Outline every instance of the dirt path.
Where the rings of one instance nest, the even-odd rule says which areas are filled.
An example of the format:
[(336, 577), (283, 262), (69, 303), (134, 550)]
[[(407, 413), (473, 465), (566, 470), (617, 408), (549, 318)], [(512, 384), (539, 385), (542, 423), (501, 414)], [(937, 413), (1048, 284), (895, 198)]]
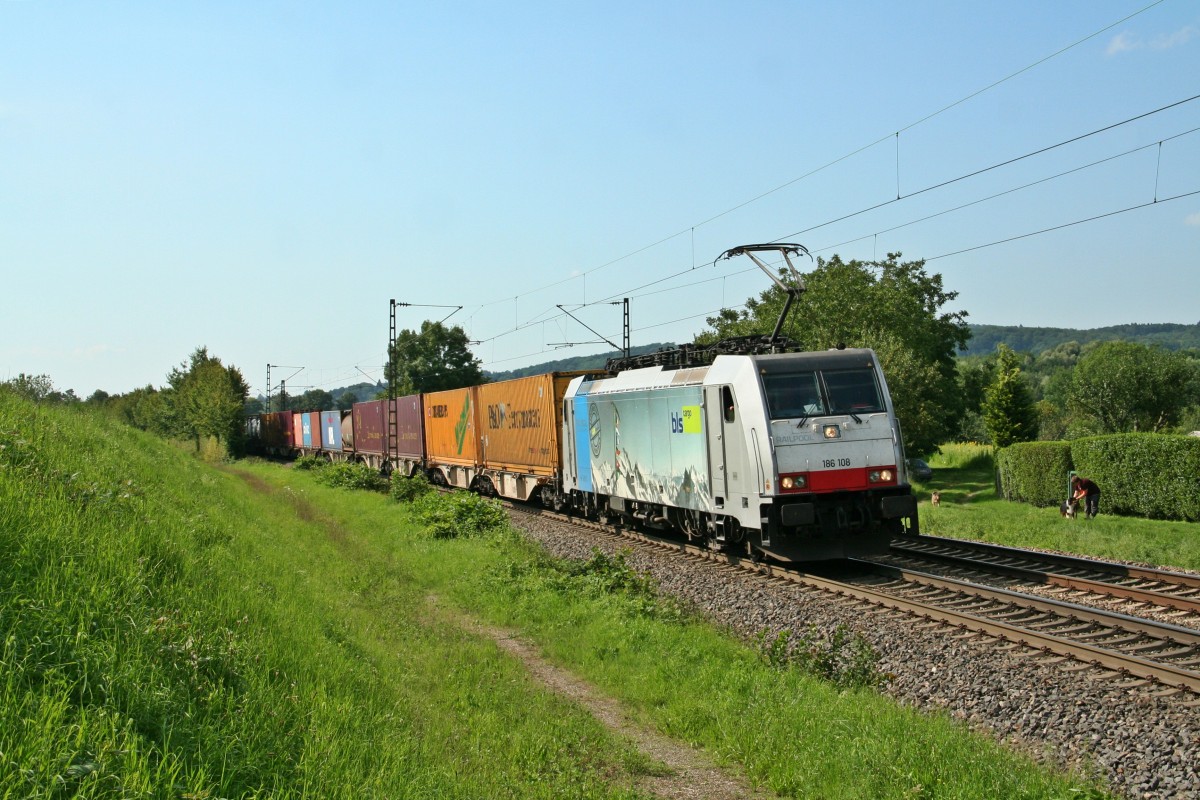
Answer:
[(437, 598), (432, 596), (426, 599), (440, 614), (471, 633), (491, 639), (503, 650), (521, 661), (533, 677), (552, 691), (568, 698), (587, 709), (598, 721), (617, 734), (633, 742), (642, 754), (668, 766), (671, 775), (635, 775), (635, 785), (639, 789), (669, 800), (686, 800), (696, 798), (708, 800), (733, 800), (741, 798), (764, 798), (771, 796), (754, 790), (744, 778), (733, 776), (717, 768), (703, 752), (635, 724), (615, 700), (603, 695), (584, 681), (544, 660), (530, 644), (519, 639), (510, 631), (484, 626), (470, 619), (457, 615), (438, 605)]

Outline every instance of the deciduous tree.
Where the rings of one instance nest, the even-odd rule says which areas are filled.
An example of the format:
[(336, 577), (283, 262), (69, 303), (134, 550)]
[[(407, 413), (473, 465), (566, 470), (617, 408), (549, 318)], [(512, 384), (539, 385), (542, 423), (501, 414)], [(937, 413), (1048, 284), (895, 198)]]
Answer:
[[(796, 284), (802, 276), (806, 289), (785, 323), (782, 333), (809, 349), (825, 349), (842, 345), (876, 347), (896, 406), (908, 452), (914, 456), (930, 452), (955, 431), (962, 411), (961, 396), (956, 387), (956, 352), (970, 337), (965, 311), (944, 311), (944, 307), (958, 295), (945, 289), (940, 274), (926, 272), (924, 260), (903, 262), (899, 253), (890, 253), (885, 260), (876, 262), (818, 258), (814, 270), (801, 276), (784, 273), (783, 280)], [(699, 345), (732, 336), (768, 334), (773, 329), (787, 294), (774, 284), (755, 298), (748, 299), (744, 310), (727, 309), (706, 321), (711, 328), (695, 338)]]
[(463, 387), (485, 382), (480, 363), (469, 350), (469, 341), (461, 326), (446, 327), (442, 323), (425, 321), (419, 332), (406, 329), (401, 331), (390, 350), (385, 372), (387, 380), (395, 378), (399, 394), (403, 395), (418, 392), (429, 392)]
[(1080, 359), (1073, 373), (1067, 392), (1068, 403), (1073, 413), (1072, 433), (1076, 435), (1163, 431), (1176, 424), (1183, 409), (1195, 400), (1197, 370), (1194, 363), (1184, 355), (1140, 344), (1114, 341), (1101, 344)]
[(192, 353), (189, 361), (169, 373), (168, 381), (170, 388), (164, 391), (168, 429), (172, 434), (194, 439), (198, 446), (203, 437), (212, 436), (222, 443), (233, 453), (239, 453), (244, 434), (244, 402), (249, 393), (248, 385), (237, 367), (225, 367), (218, 358), (209, 355), (204, 346)]

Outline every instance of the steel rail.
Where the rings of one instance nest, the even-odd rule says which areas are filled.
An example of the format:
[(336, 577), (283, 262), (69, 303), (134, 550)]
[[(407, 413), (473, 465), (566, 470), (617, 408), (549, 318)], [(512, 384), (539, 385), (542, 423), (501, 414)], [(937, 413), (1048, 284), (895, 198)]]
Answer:
[(893, 539), (893, 547), (900, 546), (905, 550), (927, 552), (929, 547), (945, 547), (987, 553), (996, 557), (1048, 563), (1069, 568), (1097, 572), (1135, 579), (1152, 581), (1200, 590), (1200, 575), (1133, 565), (1120, 564), (1075, 556), (1026, 550), (987, 543), (930, 536), (924, 534), (917, 536), (900, 536)]
[[(937, 560), (1038, 583), (1056, 586), (1142, 602), (1152, 605), (1184, 611), (1200, 615), (1200, 597), (1181, 596), (1155, 589), (1140, 588), (1104, 581), (994, 562), (989, 560), (981, 561), (962, 556), (936, 552), (894, 543), (891, 550), (898, 551), (909, 557), (916, 556)], [(1026, 561), (1034, 560), (1027, 557)]]
[[(949, 624), (1056, 654), (1069, 656), (1079, 660), (1190, 692), (1200, 694), (1200, 672), (1195, 671), (1073, 640), (1058, 635), (942, 607), (921, 601), (898, 597), (889, 593), (808, 574), (802, 573), (787, 579), (823, 588), (837, 595), (868, 601), (887, 608), (914, 614), (920, 617)], [(1028, 596), (1021, 596), (1022, 605), (1029, 602)]]
[(924, 585), (959, 591), (1005, 603), (1015, 603), (1027, 608), (1064, 616), (1064, 623), (1070, 620), (1085, 620), (1123, 630), (1133, 630), (1164, 640), (1200, 646), (1200, 630), (1172, 624), (1157, 622), (1139, 617), (1079, 604), (1068, 601), (1043, 598), (1007, 589), (979, 584), (970, 581), (911, 570), (865, 560), (852, 559), (851, 563), (862, 565), (874, 572)]
[[(617, 529), (556, 512), (541, 510), (534, 512), (526, 512), (598, 531), (612, 537), (634, 541), (685, 554), (701, 560), (721, 563), (764, 576), (822, 590), (839, 597), (866, 602), (873, 605), (989, 636), (1050, 654), (1067, 657), (1115, 672), (1200, 695), (1200, 672), (1070, 639), (1054, 634), (890, 594), (879, 590), (835, 580), (726, 552), (720, 552), (688, 543), (667, 540), (629, 529)], [(1075, 604), (1045, 600), (989, 587), (979, 587), (994, 592), (1003, 592), (1019, 598), (1022, 604), (1043, 603), (1056, 607), (1056, 615), (1065, 607), (1075, 608)], [(1130, 617), (1131, 622), (1150, 626), (1160, 631), (1166, 629), (1194, 636), (1196, 632), (1181, 627), (1154, 623)], [(1098, 610), (1079, 606), (1081, 612), (1098, 613)], [(1127, 617), (1109, 612), (1110, 617)], [(930, 576), (938, 580), (949, 580), (936, 576)]]

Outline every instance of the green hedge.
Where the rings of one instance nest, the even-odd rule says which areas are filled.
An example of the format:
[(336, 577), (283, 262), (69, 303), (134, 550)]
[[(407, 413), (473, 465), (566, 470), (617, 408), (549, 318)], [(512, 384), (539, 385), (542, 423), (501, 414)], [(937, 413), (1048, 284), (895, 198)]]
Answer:
[(1200, 437), (1149, 434), (1121, 434), (1075, 440), (1070, 448), (1076, 471), (1096, 481), (1101, 491), (1101, 510), (1105, 513), (1127, 514), (1152, 518), (1200, 521)]
[(1001, 495), (1006, 499), (1026, 502), (1040, 507), (1057, 506), (1066, 499), (1068, 491), (1068, 474), (1071, 469), (1071, 445), (1067, 442), (1027, 442), (1012, 445), (999, 451), (996, 460), (1000, 478)]
[(1067, 497), (1066, 476), (1071, 469), (1095, 481), (1101, 490), (1101, 513), (1134, 515), (1149, 518), (1200, 521), (1200, 437), (1148, 434), (1120, 434), (1079, 439), (1071, 442), (1035, 442), (1015, 444), (998, 452), (996, 461), (1002, 497), (1041, 506), (1056, 506)]

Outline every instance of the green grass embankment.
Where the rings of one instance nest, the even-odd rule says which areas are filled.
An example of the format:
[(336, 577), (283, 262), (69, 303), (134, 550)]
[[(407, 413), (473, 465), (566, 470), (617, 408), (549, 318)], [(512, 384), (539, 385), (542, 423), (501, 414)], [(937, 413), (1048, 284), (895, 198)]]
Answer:
[(648, 594), (619, 569), (582, 570), (549, 562), (516, 536), (434, 539), (414, 518), (412, 509), (379, 494), (331, 489), (304, 472), (259, 463), (214, 469), (143, 434), (69, 410), (39, 409), (0, 393), (0, 659), (0, 798), (115, 797), (209, 798), (276, 797), (631, 797), (637, 776), (662, 770), (575, 705), (545, 689), (492, 641), (459, 627), (462, 617), (517, 630), (554, 661), (622, 702), (642, 723), (703, 747), (719, 762), (784, 796), (833, 798), (1004, 797), (1094, 796), (1095, 790), (1077, 779), (1054, 775), (943, 717), (918, 714), (865, 689), (844, 689), (768, 660)]

